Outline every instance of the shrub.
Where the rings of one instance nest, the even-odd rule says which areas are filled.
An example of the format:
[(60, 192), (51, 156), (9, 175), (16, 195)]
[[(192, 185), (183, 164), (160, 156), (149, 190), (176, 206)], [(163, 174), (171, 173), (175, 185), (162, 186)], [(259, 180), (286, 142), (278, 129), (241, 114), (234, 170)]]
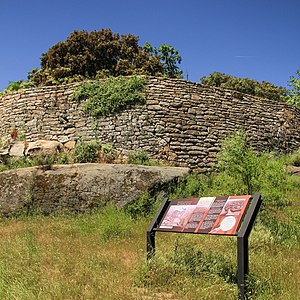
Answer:
[(98, 153), (101, 149), (101, 144), (96, 141), (92, 141), (88, 142), (81, 142), (79, 145), (78, 144), (74, 150), (73, 158), (76, 163), (91, 163), (96, 162), (98, 154)]
[(191, 174), (186, 175), (182, 181), (181, 180), (171, 192), (170, 190), (170, 198), (181, 198), (196, 197), (200, 197), (206, 194), (208, 190), (212, 183), (213, 178), (209, 176), (205, 176), (200, 174), (195, 173), (191, 173)]
[(133, 152), (129, 153), (128, 158), (128, 163), (131, 164), (149, 165), (149, 158), (146, 153), (139, 151), (135, 152)]
[(288, 93), (288, 103), (293, 105), (300, 109), (300, 70), (299, 70), (295, 72), (297, 73), (295, 74), (299, 77), (298, 78), (293, 76), (290, 77), (289, 84), (288, 84), (291, 88)]
[(73, 95), (74, 100), (83, 101), (83, 108), (84, 112), (96, 118), (100, 116), (105, 116), (119, 111), (125, 108), (127, 105), (139, 103), (145, 103), (145, 95), (146, 79), (143, 77), (134, 76), (132, 77), (127, 77), (109, 78), (101, 81), (93, 82), (86, 82), (79, 86)]
[(150, 196), (149, 193), (144, 193), (141, 197), (130, 203), (125, 207), (125, 212), (127, 213), (135, 219), (148, 216), (152, 211), (156, 202), (155, 198)]
[(222, 150), (218, 156), (218, 166), (221, 172), (225, 173), (233, 179), (232, 183), (236, 185), (235, 189), (238, 188), (241, 193), (246, 193), (251, 194), (258, 189), (258, 179), (260, 174), (258, 156), (254, 152), (250, 146), (246, 142), (246, 136), (245, 132), (239, 131), (230, 137), (225, 139), (222, 144)]
[(287, 204), (285, 197), (285, 193), (287, 189), (287, 172), (284, 167), (284, 160), (272, 153), (266, 153), (260, 154), (255, 152), (246, 142), (246, 134), (243, 132), (237, 132), (231, 137), (225, 139), (218, 157), (219, 157), (218, 165), (220, 169), (220, 174), (218, 174), (216, 182), (226, 181), (227, 192), (238, 194), (236, 193), (244, 194), (242, 193), (252, 194), (257, 191), (260, 191), (264, 197), (265, 201), (268, 205), (280, 207)]
[(265, 203), (271, 206), (276, 207), (280, 207), (288, 205), (288, 202), (285, 195), (287, 190), (288, 185), (287, 180), (288, 174), (285, 168), (284, 159), (275, 155), (274, 153), (265, 153), (259, 156), (259, 164), (258, 166), (260, 175), (258, 179), (258, 188), (265, 199)]
[(16, 91), (21, 89), (28, 88), (35, 86), (34, 82), (32, 80), (34, 75), (37, 71), (36, 67), (35, 69), (34, 67), (32, 70), (28, 72), (27, 77), (27, 81), (20, 80), (12, 82), (9, 82), (9, 85), (2, 91), (4, 92), (0, 92), (0, 97), (2, 93), (3, 94), (4, 94)]
[(295, 167), (300, 167), (300, 150), (299, 150), (297, 151), (296, 151), (292, 153), (287, 156), (287, 160), (286, 162), (288, 165), (297, 166)]
[(218, 72), (214, 72), (207, 77), (205, 76), (199, 79), (202, 84), (208, 85), (235, 90), (244, 93), (249, 94), (260, 97), (276, 100), (281, 100), (286, 101), (287, 97), (287, 91), (285, 88), (276, 86), (271, 83), (264, 81), (260, 84), (258, 81), (247, 78), (238, 78), (233, 76)]
[(8, 86), (0, 93), (0, 95), (2, 94), (6, 94), (12, 92), (17, 91), (21, 89), (29, 88), (34, 86), (35, 85), (31, 82), (29, 81), (17, 80), (19, 81), (10, 82)]
[[(103, 144), (99, 142), (94, 140), (95, 141), (82, 142), (75, 147), (73, 154), (73, 158), (74, 162), (79, 163), (111, 163), (116, 161), (118, 153), (111, 145)], [(69, 159), (67, 155), (60, 157), (58, 161), (62, 163), (65, 161), (68, 163)]]

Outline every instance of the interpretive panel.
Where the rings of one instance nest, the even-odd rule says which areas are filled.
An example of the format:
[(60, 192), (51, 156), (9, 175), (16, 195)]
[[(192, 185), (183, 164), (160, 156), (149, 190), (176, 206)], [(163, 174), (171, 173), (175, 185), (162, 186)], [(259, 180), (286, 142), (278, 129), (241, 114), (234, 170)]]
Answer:
[(176, 199), (171, 201), (169, 206), (158, 227), (156, 230), (160, 231), (181, 232), (203, 234), (234, 235), (236, 234), (246, 209), (251, 197), (250, 195), (243, 195), (241, 196), (233, 196), (211, 197), (194, 198)]

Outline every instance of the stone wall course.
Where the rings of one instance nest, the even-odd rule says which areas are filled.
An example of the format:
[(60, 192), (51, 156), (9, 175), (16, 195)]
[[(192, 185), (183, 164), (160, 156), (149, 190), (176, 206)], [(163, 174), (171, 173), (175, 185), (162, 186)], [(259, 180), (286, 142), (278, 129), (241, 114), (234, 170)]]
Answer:
[[(171, 160), (176, 165), (185, 166), (202, 171), (207, 170), (216, 160), (216, 155), (220, 148), (220, 142), (227, 136), (240, 129), (246, 130), (249, 140), (253, 147), (260, 151), (278, 150), (283, 151), (290, 151), (299, 149), (300, 143), (300, 110), (283, 103), (244, 94), (239, 92), (212, 87), (178, 79), (158, 78), (150, 77), (147, 84), (146, 97), (147, 101), (145, 105), (131, 106), (119, 113), (106, 117), (100, 117), (97, 121), (97, 129), (93, 118), (83, 113), (81, 104), (70, 98), (78, 83), (58, 86), (33, 88), (0, 96), (0, 136), (7, 138), (14, 127), (28, 141), (34, 141), (38, 139), (56, 140), (62, 143), (66, 143), (70, 141), (83, 141), (97, 139), (125, 152), (136, 151), (144, 151), (154, 158)], [(172, 151), (172, 156), (163, 154), (166, 148)]]

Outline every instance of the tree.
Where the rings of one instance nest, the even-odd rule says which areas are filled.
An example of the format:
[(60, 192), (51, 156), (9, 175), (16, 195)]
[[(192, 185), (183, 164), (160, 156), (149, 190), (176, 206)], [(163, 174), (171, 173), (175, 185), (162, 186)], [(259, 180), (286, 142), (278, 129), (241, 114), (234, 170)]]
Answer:
[(257, 189), (259, 173), (258, 168), (258, 158), (256, 154), (251, 147), (247, 144), (246, 135), (245, 131), (237, 131), (231, 136), (225, 139), (222, 144), (222, 151), (218, 155), (218, 166), (221, 171), (232, 177), (234, 186), (240, 186), (241, 190), (245, 193), (251, 194)]
[(37, 84), (55, 84), (63, 82), (77, 81), (87, 78), (95, 78), (104, 74), (107, 76), (114, 76), (138, 74), (151, 75), (158, 75), (164, 73), (164, 68), (158, 57), (152, 56), (145, 51), (138, 44), (139, 38), (131, 34), (125, 35), (114, 34), (110, 29), (104, 29), (89, 33), (86, 31), (75, 31), (69, 36), (65, 42), (59, 42), (49, 49), (46, 53), (42, 54), (41, 63), (41, 69), (34, 74), (34, 82)]
[(181, 77), (182, 73), (182, 72), (181, 68), (180, 70), (177, 64), (180, 64), (182, 60), (181, 56), (179, 54), (178, 50), (175, 50), (174, 47), (166, 44), (161, 44), (159, 48), (153, 47), (149, 44), (151, 43), (146, 42), (143, 48), (145, 52), (152, 56), (152, 57), (156, 57), (160, 59), (160, 60), (163, 64), (164, 71), (164, 75), (170, 78), (176, 78)]
[(264, 98), (275, 100), (279, 100), (286, 101), (287, 96), (287, 90), (282, 87), (278, 87), (269, 82), (265, 81), (260, 82), (247, 78), (238, 78), (233, 76), (218, 72), (214, 72), (207, 77), (200, 78), (200, 82), (206, 85), (210, 85), (223, 88), (235, 90), (244, 93)]
[(226, 138), (221, 145), (221, 150), (218, 154), (218, 165), (220, 173), (216, 177), (217, 181), (222, 185), (225, 182), (228, 193), (241, 194), (245, 193), (252, 194), (257, 191), (259, 191), (264, 195), (265, 203), (271, 206), (278, 207), (288, 204), (284, 197), (287, 187), (287, 178), (288, 172), (284, 166), (285, 160), (274, 153), (259, 153), (254, 150), (248, 142), (247, 134), (243, 131), (236, 131), (233, 135)]
[(296, 71), (296, 76), (297, 74), (298, 78), (291, 76), (290, 80), (288, 85), (292, 87), (292, 88), (288, 93), (288, 103), (289, 103), (299, 108), (300, 108), (300, 70)]
[(176, 50), (171, 46), (164, 44), (160, 45), (160, 46), (158, 50), (160, 54), (159, 55), (160, 59), (164, 64), (164, 70), (166, 75), (171, 78), (180, 77), (182, 74), (182, 69), (181, 71), (177, 65), (178, 62), (180, 64), (182, 59), (177, 50)]

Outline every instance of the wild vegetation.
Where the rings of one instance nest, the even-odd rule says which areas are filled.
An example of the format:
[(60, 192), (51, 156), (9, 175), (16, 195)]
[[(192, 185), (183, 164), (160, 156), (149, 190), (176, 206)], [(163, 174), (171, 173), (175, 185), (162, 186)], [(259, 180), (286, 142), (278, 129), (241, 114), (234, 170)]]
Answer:
[[(234, 237), (219, 237), (215, 236), (162, 233), (157, 233), (157, 254), (150, 262), (146, 264), (145, 241), (145, 233), (160, 203), (150, 195), (146, 194), (123, 209), (108, 206), (104, 209), (78, 215), (26, 216), (15, 218), (1, 218), (0, 258), (0, 294), (2, 299), (93, 299), (237, 299), (236, 275), (236, 241)], [(249, 282), (250, 288), (249, 299), (263, 300), (276, 299), (298, 299), (300, 295), (299, 283), (300, 269), (300, 230), (300, 177), (292, 176), (282, 167), (284, 163), (299, 163), (299, 152), (284, 158), (269, 154), (267, 164), (265, 154), (260, 154), (251, 149), (243, 155), (243, 150), (247, 142), (244, 133), (236, 133), (232, 138), (225, 140), (220, 154), (219, 173), (208, 175), (191, 173), (178, 185), (170, 187), (169, 198), (194, 197), (244, 193), (250, 191), (260, 191), (264, 197), (264, 203), (253, 231), (250, 237), (250, 273)], [(93, 148), (81, 146), (78, 152), (78, 157), (106, 149), (95, 144)], [(144, 160), (143, 155), (137, 154), (136, 157)]]
[(100, 81), (86, 82), (82, 83), (76, 90), (73, 95), (73, 99), (82, 102), (83, 100), (83, 111), (89, 115), (93, 116), (95, 119), (99, 116), (103, 116), (115, 113), (123, 109), (130, 104), (141, 104), (145, 103), (146, 99), (145, 95), (146, 83), (145, 77), (137, 76), (133, 76), (129, 77), (111, 77)]
[(291, 76), (291, 77), (288, 84), (291, 88), (291, 89), (288, 94), (288, 103), (289, 103), (299, 108), (300, 108), (300, 70), (296, 71), (296, 76)]
[[(90, 80), (94, 80), (112, 77), (140, 75), (165, 76), (171, 78), (182, 78), (182, 70), (177, 66), (181, 63), (182, 58), (174, 47), (166, 44), (161, 44), (158, 48), (153, 46), (147, 41), (144, 46), (139, 46), (139, 37), (129, 34), (122, 34), (114, 33), (109, 29), (101, 29), (103, 30), (89, 32), (76, 30), (70, 34), (66, 41), (59, 42), (51, 47), (46, 53), (43, 53), (40, 61), (41, 69), (34, 68), (28, 73), (27, 80), (18, 80), (9, 84), (0, 95), (26, 88), (42, 85), (52, 85)], [(219, 72), (214, 72), (209, 75), (200, 78), (201, 83), (208, 85), (235, 90), (244, 93), (274, 100), (283, 101), (300, 108), (300, 72), (296, 70), (296, 76), (291, 76), (287, 83), (290, 88), (278, 87), (269, 82), (265, 81), (259, 82), (255, 80), (247, 78), (239, 78)]]
[(142, 49), (138, 44), (139, 38), (131, 34), (125, 35), (114, 34), (110, 29), (104, 29), (89, 33), (86, 31), (75, 31), (69, 36), (65, 42), (60, 42), (51, 47), (47, 52), (42, 55), (41, 62), (41, 69), (35, 73), (34, 80), (35, 84), (44, 84), (49, 85), (69, 81), (79, 81), (86, 78), (95, 78), (98, 76), (120, 76), (137, 74), (156, 75), (163, 73), (163, 66), (158, 57), (151, 56)]
[(141, 75), (164, 76), (172, 78), (177, 77), (181, 77), (182, 72), (177, 65), (181, 63), (181, 57), (178, 52), (171, 46), (163, 43), (159, 48), (153, 47), (147, 42), (143, 47), (139, 45), (139, 37), (131, 34), (122, 34), (114, 33), (109, 29), (101, 29), (103, 30), (89, 32), (76, 30), (70, 34), (66, 41), (59, 42), (51, 47), (46, 53), (43, 53), (40, 61), (41, 69), (34, 68), (28, 74), (28, 79), (11, 82), (8, 86), (2, 93), (8, 93), (23, 88), (42, 85), (55, 85), (65, 83), (77, 82), (85, 80), (92, 80), (110, 77)]
[(168, 162), (161, 162), (150, 159), (146, 153), (142, 151), (132, 151), (125, 155), (108, 144), (103, 144), (96, 140), (92, 140), (90, 141), (86, 141), (78, 142), (75, 148), (71, 151), (67, 151), (52, 155), (46, 154), (22, 157), (21, 158), (15, 157), (0, 158), (0, 172), (12, 169), (23, 168), (37, 166), (42, 166), (50, 168), (55, 164), (89, 163), (123, 163), (149, 165), (166, 165)]
[(291, 76), (288, 82), (289, 89), (282, 87), (276, 86), (269, 82), (265, 81), (259, 82), (255, 80), (247, 78), (238, 78), (233, 76), (218, 72), (213, 72), (208, 77), (204, 76), (200, 78), (200, 82), (203, 84), (234, 90), (244, 93), (260, 97), (274, 100), (278, 101), (282, 101), (297, 107), (300, 108), (300, 71), (296, 71), (296, 76)]
[(286, 100), (287, 90), (282, 87), (278, 87), (269, 82), (265, 81), (261, 83), (255, 80), (247, 78), (238, 78), (233, 76), (218, 72), (214, 72), (207, 76), (200, 78), (200, 82), (206, 85), (210, 85), (223, 88), (235, 90), (244, 93), (256, 96), (270, 99), (275, 100)]

